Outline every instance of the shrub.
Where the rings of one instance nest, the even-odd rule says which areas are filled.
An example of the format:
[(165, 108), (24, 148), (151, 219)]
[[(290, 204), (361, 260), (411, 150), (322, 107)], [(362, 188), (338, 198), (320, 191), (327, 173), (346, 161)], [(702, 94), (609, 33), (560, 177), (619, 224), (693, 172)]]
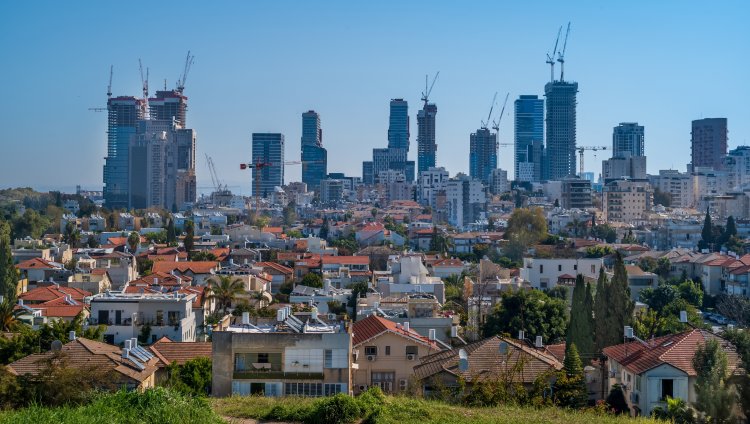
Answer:
[(386, 401), (386, 398), (381, 389), (376, 386), (372, 386), (358, 396), (356, 399), (359, 405), (361, 412), (361, 416), (367, 421), (375, 421), (382, 411), (383, 405)]
[(345, 394), (340, 393), (334, 396), (322, 399), (315, 405), (315, 408), (307, 421), (312, 424), (315, 423), (341, 424), (349, 424), (353, 423), (359, 419), (361, 415), (361, 410), (357, 401), (353, 398)]

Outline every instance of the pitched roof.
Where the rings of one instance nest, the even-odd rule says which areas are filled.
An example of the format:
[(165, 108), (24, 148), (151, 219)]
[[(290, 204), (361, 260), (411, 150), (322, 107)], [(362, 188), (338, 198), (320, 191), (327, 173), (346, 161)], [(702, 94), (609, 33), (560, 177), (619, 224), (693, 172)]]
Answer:
[(149, 347), (149, 348), (159, 360), (157, 365), (161, 368), (175, 362), (179, 365), (182, 365), (189, 360), (199, 357), (203, 357), (212, 358), (212, 342), (174, 342), (167, 337), (163, 337)]
[(275, 262), (257, 262), (254, 266), (259, 266), (265, 269), (269, 268), (278, 273), (287, 274), (291, 274), (295, 273), (293, 269), (277, 263)]
[(81, 289), (54, 285), (50, 285), (36, 288), (21, 294), (19, 298), (29, 302), (46, 302), (64, 297), (68, 295), (75, 300), (81, 302), (83, 301), (84, 297), (91, 296), (92, 293)]
[(435, 267), (461, 267), (464, 265), (462, 261), (458, 259), (452, 258), (448, 258), (436, 261), (432, 264), (433, 269)]
[[(519, 373), (520, 380), (524, 383), (532, 383), (541, 375), (550, 370), (559, 370), (563, 368), (563, 364), (548, 352), (534, 348), (524, 341), (495, 336), (462, 347), (444, 351), (421, 358), (420, 364), (414, 367), (414, 375), (420, 380), (442, 372), (446, 372), (464, 378), (468, 383), (486, 376), (492, 377), (522, 361), (525, 362)], [(468, 354), (468, 369), (464, 371), (459, 370), (459, 353), (462, 349)], [(506, 353), (502, 355), (500, 345), (505, 342)]]
[(735, 348), (727, 341), (705, 330), (695, 329), (681, 333), (668, 335), (656, 338), (643, 343), (638, 341), (631, 342), (607, 347), (602, 352), (608, 357), (616, 361), (637, 375), (663, 364), (667, 364), (683, 371), (689, 376), (696, 376), (696, 372), (692, 365), (692, 359), (698, 347), (704, 344), (707, 340), (714, 339), (720, 343), (727, 355), (729, 372), (734, 372), (737, 368), (739, 358)]
[(369, 256), (322, 256), (321, 258), (323, 264), (329, 264), (364, 265), (369, 265), (370, 261)]
[(60, 269), (63, 267), (59, 264), (39, 258), (32, 258), (17, 264), (16, 268), (23, 270), (32, 269)]
[(413, 340), (414, 341), (427, 345), (436, 350), (441, 350), (436, 343), (421, 335), (414, 330), (410, 328), (408, 332), (401, 325), (397, 326), (395, 322), (389, 320), (375, 315), (371, 315), (363, 319), (356, 321), (353, 325), (353, 346), (357, 346), (386, 332), (390, 332)]
[[(141, 363), (144, 367), (141, 371), (132, 360), (122, 358), (122, 351), (119, 347), (83, 338), (78, 338), (63, 345), (61, 352), (65, 353), (70, 367), (84, 368), (93, 367), (103, 371), (109, 371), (117, 373), (122, 380), (129, 380), (141, 383), (152, 375), (156, 370), (157, 358), (152, 358), (146, 364)], [(34, 375), (42, 371), (45, 367), (44, 362), (54, 356), (54, 352), (50, 351), (45, 353), (33, 354), (20, 359), (8, 365), (11, 372), (17, 375), (29, 374)]]
[(169, 273), (173, 271), (178, 271), (181, 273), (185, 273), (189, 271), (193, 272), (195, 274), (206, 274), (219, 268), (219, 261), (185, 261), (181, 262), (167, 261), (158, 261), (154, 262), (152, 271), (155, 273), (158, 272), (164, 272)]

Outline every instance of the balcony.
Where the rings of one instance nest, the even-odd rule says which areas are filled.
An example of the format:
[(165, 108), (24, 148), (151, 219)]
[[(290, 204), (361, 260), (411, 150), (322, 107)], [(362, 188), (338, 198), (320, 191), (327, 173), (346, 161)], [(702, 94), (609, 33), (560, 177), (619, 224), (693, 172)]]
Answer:
[(233, 374), (233, 379), (254, 379), (277, 380), (285, 379), (296, 380), (323, 380), (323, 373), (317, 372), (306, 373), (302, 372), (290, 372), (266, 370), (247, 370), (245, 371), (235, 371)]

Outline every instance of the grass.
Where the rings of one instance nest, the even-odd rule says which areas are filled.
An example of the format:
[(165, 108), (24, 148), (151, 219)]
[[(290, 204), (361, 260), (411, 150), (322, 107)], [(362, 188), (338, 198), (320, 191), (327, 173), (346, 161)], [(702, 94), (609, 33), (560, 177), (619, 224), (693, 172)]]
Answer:
[[(589, 411), (574, 411), (551, 407), (543, 408), (522, 407), (509, 405), (487, 408), (470, 408), (453, 405), (442, 402), (403, 397), (386, 397), (379, 412), (366, 421), (378, 424), (407, 424), (411, 423), (426, 424), (453, 424), (457, 423), (478, 424), (553, 424), (594, 423), (611, 424), (656, 423), (660, 421), (645, 419), (637, 420), (622, 416), (602, 415)], [(273, 421), (301, 422), (309, 420), (319, 400), (307, 398), (230, 397), (210, 400), (214, 410), (221, 415), (239, 418), (250, 418)]]
[(0, 424), (34, 424), (55, 423), (88, 424), (181, 424), (185, 423), (208, 424), (225, 423), (210, 407), (209, 403), (204, 399), (188, 397), (167, 389), (158, 388), (142, 393), (120, 391), (116, 393), (95, 395), (93, 402), (80, 406), (69, 406), (54, 408), (35, 406), (14, 411), (0, 412)]

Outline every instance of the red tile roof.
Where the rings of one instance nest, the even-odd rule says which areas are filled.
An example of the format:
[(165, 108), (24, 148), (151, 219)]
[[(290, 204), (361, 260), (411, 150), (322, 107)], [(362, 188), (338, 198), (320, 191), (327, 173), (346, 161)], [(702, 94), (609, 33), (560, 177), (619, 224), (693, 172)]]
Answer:
[(656, 338), (643, 343), (637, 341), (606, 347), (602, 352), (608, 357), (616, 361), (637, 375), (663, 364), (667, 364), (683, 371), (689, 376), (696, 376), (696, 372), (692, 365), (692, 359), (698, 347), (711, 338), (719, 341), (727, 355), (729, 371), (734, 372), (737, 368), (739, 360), (736, 350), (729, 342), (705, 330), (695, 329), (681, 333), (668, 335)]
[(60, 265), (51, 262), (40, 258), (34, 258), (21, 262), (15, 266), (20, 270), (35, 269), (61, 269)]
[(449, 258), (445, 259), (439, 260), (433, 263), (433, 268), (436, 267), (461, 267), (464, 265), (462, 261), (458, 259), (452, 258)]
[(195, 274), (207, 274), (220, 268), (218, 261), (184, 261), (180, 262), (166, 261), (158, 261), (153, 264), (152, 272), (164, 272), (169, 273), (173, 271), (178, 271), (181, 273), (185, 273), (189, 271), (193, 272)]
[(52, 285), (50, 286), (44, 286), (36, 288), (21, 294), (19, 298), (28, 302), (46, 302), (65, 297), (66, 295), (70, 295), (72, 299), (77, 301), (82, 302), (84, 297), (93, 295), (92, 293), (84, 290), (61, 286)]
[(363, 265), (369, 265), (371, 259), (367, 256), (322, 256), (322, 263), (325, 264)]
[(357, 346), (386, 332), (391, 332), (411, 339), (417, 342), (427, 345), (436, 350), (440, 350), (437, 344), (425, 337), (420, 335), (414, 330), (410, 328), (408, 332), (403, 329), (403, 326), (397, 326), (395, 322), (373, 315), (371, 315), (354, 323), (353, 328), (353, 346)]
[(275, 271), (279, 273), (290, 275), (295, 271), (293, 269), (277, 263), (275, 262), (257, 262), (254, 266), (261, 266), (264, 270), (268, 272), (267, 268), (268, 269)]
[(167, 337), (163, 337), (149, 347), (149, 348), (159, 360), (158, 367), (162, 368), (174, 362), (179, 365), (183, 365), (188, 361), (200, 357), (206, 357), (210, 359), (212, 356), (212, 342), (174, 342)]

